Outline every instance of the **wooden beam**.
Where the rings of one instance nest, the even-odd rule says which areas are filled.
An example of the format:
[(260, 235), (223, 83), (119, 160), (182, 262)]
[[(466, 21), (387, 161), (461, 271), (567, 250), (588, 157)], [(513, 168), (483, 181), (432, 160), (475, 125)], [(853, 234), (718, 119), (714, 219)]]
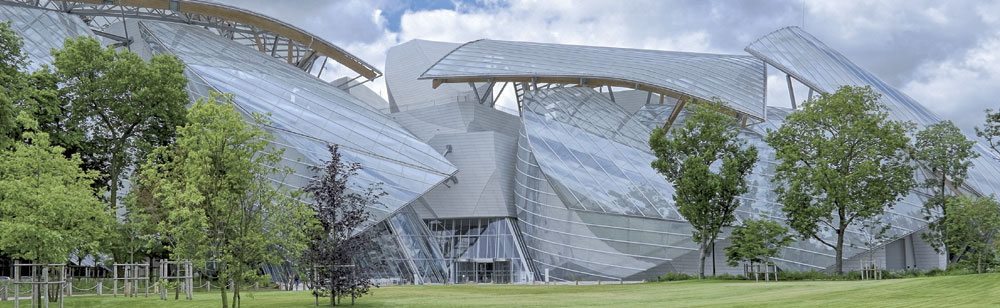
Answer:
[(287, 63), (289, 64), (293, 64), (293, 59), (292, 61), (293, 55), (293, 51), (294, 43), (289, 37), (288, 41), (287, 50)]
[(664, 128), (665, 132), (670, 130), (673, 123), (679, 115), (686, 103), (686, 99), (679, 99), (677, 103), (671, 113), (669, 117), (667, 122), (665, 123)]
[(260, 52), (265, 52), (266, 50), (261, 40), (260, 36), (257, 31), (254, 31), (254, 38), (255, 42), (257, 45)]

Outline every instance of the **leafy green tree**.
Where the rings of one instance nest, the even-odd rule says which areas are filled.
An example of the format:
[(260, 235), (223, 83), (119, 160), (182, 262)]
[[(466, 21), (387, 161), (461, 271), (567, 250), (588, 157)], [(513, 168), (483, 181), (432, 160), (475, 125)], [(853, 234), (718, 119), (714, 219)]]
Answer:
[(982, 138), (987, 141), (987, 144), (998, 154), (1000, 154), (1000, 110), (995, 112), (990, 109), (986, 109), (986, 121), (984, 127), (981, 128), (977, 126), (975, 129), (977, 136)]
[[(978, 155), (973, 149), (975, 142), (968, 140), (962, 132), (950, 121), (944, 121), (928, 126), (916, 134), (914, 157), (918, 163), (929, 171), (924, 182), (920, 186), (929, 190), (930, 196), (925, 202), (923, 212), (929, 223), (930, 232), (920, 235), (938, 251), (948, 254), (950, 250), (944, 240), (947, 236), (947, 228), (945, 224), (947, 220), (947, 199), (960, 194), (958, 190), (964, 182), (968, 175), (968, 170), (972, 162)], [(948, 255), (950, 262), (957, 262)]]
[[(239, 307), (241, 286), (259, 280), (258, 271), (265, 262), (276, 264), (283, 261), (282, 257), (297, 259), (306, 245), (315, 223), (311, 209), (285, 189), (275, 186), (271, 178), (281, 178), (291, 171), (280, 166), (282, 151), (271, 146), (271, 136), (259, 128), (266, 123), (262, 115), (253, 115), (253, 123), (247, 123), (235, 109), (230, 96), (220, 96), (226, 100), (217, 105), (218, 93), (206, 101), (200, 100), (191, 107), (187, 115), (188, 123), (179, 129), (176, 141), (172, 145), (157, 147), (140, 168), (142, 185), (151, 188), (154, 196), (166, 211), (166, 218), (159, 223), (158, 230), (168, 241), (173, 258), (194, 260), (201, 266), (209, 260), (217, 260), (220, 284), (233, 283), (232, 307)], [(220, 288), (223, 306), (227, 308), (226, 288)]]
[(948, 247), (952, 249), (951, 253), (955, 255), (957, 259), (967, 258), (968, 262), (977, 273), (982, 273), (986, 270), (986, 266), (996, 259), (998, 253), (996, 245), (998, 232), (1000, 234), (1000, 206), (994, 196), (975, 198), (975, 199), (963, 196), (949, 199), (947, 205), (950, 212), (946, 226), (948, 229), (946, 241)]
[(16, 121), (15, 103), (21, 95), (20, 90), (26, 83), (23, 71), (27, 63), (27, 59), (22, 50), (23, 42), (10, 27), (10, 21), (0, 23), (0, 84), (4, 84), (4, 89), (0, 94), (0, 150), (9, 148), (19, 136), (18, 132), (20, 128)]
[(176, 127), (184, 124), (185, 106), (189, 101), (185, 88), (187, 81), (183, 74), (184, 65), (173, 55), (154, 55), (148, 63), (133, 52), (102, 47), (96, 39), (89, 37), (81, 37), (76, 39), (66, 39), (64, 50), (53, 50), (54, 79), (48, 80), (60, 85), (58, 93), (62, 105), (59, 110), (45, 110), (49, 113), (65, 117), (66, 121), (57, 127), (69, 131), (78, 131), (80, 152), (88, 169), (100, 171), (103, 176), (99, 183), (109, 190), (109, 209), (117, 209), (119, 188), (128, 171), (134, 167), (137, 159), (143, 157), (154, 147), (168, 144), (174, 136)]
[(788, 245), (793, 241), (793, 237), (787, 233), (790, 231), (785, 227), (778, 223), (770, 220), (763, 219), (761, 220), (745, 220), (742, 225), (734, 227), (730, 237), (731, 245), (725, 248), (727, 260), (730, 266), (736, 266), (741, 262), (759, 263), (769, 261), (770, 259), (778, 256), (781, 247)]
[(721, 103), (707, 103), (694, 105), (693, 112), (685, 121), (685, 125), (670, 132), (670, 139), (666, 133), (666, 128), (657, 128), (651, 134), (649, 144), (657, 159), (651, 165), (673, 183), (675, 189), (674, 200), (678, 210), (693, 227), (693, 240), (699, 243), (699, 277), (704, 278), (704, 268), (706, 255), (723, 227), (729, 226), (735, 219), (734, 211), (740, 204), (736, 198), (748, 191), (746, 177), (752, 170), (757, 160), (757, 150), (739, 137), (740, 129), (732, 117), (720, 112)]
[(91, 185), (97, 175), (95, 171), (81, 170), (81, 160), (78, 155), (66, 158), (61, 147), (51, 145), (47, 133), (37, 132), (37, 124), (24, 111), (17, 118), (23, 129), (22, 142), (15, 143), (12, 149), (0, 152), (0, 188), (0, 243), (0, 251), (13, 258), (29, 260), (35, 263), (65, 263), (71, 253), (80, 249), (95, 251), (107, 236), (107, 225), (113, 221), (112, 216), (104, 210)]
[[(878, 101), (880, 96), (868, 87), (856, 87), (844, 86), (834, 93), (823, 94), (820, 99), (804, 102), (802, 110), (790, 114), (778, 130), (769, 132), (766, 142), (775, 149), (779, 162), (773, 180), (776, 184), (775, 191), (788, 219), (789, 226), (804, 238), (812, 238), (835, 250), (836, 274), (843, 274), (843, 257), (844, 239), (849, 227), (858, 221), (878, 216), (901, 199), (914, 184), (913, 174), (914, 170), (907, 152), (909, 140), (906, 134), (911, 124), (888, 120), (887, 108)], [(824, 235), (832, 230), (837, 240), (833, 243)]]

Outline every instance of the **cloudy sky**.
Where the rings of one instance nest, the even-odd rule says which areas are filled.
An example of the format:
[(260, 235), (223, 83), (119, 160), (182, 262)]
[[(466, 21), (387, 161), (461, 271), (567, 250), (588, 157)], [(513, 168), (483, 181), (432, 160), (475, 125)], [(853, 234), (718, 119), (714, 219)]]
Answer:
[[(478, 1), (322, 0), (275, 1), (271, 0), (215, 0), (248, 9), (286, 21), (335, 43), (383, 70), (386, 49), (412, 39), (464, 42), (481, 38), (716, 53), (746, 54), (742, 49), (758, 37), (785, 26), (800, 26), (890, 84), (902, 90), (935, 112), (969, 131), (983, 122), (983, 109), (1000, 107), (1000, 1), (927, 1), (923, 0), (849, 1), (793, 0), (787, 1), (630, 1), (484, 0)], [(770, 68), (768, 104), (790, 106), (783, 78)], [(370, 88), (384, 95), (384, 80), (378, 79)], [(329, 79), (337, 77), (344, 70), (332, 70)]]

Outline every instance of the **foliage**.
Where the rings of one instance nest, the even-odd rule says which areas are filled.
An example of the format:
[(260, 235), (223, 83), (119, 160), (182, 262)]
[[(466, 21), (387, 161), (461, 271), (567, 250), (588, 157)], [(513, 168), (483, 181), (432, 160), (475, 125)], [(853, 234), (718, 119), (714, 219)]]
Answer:
[(105, 226), (114, 220), (102, 207), (91, 186), (97, 175), (95, 171), (85, 171), (80, 168), (81, 160), (77, 154), (67, 158), (63, 155), (63, 148), (51, 145), (46, 133), (35, 131), (38, 125), (23, 111), (17, 118), (23, 129), (22, 142), (15, 143), (12, 149), (0, 153), (0, 196), (0, 247), (3, 253), (13, 258), (29, 260), (38, 263), (61, 263), (66, 261), (70, 253), (80, 249), (93, 251), (107, 235)]
[(56, 127), (65, 131), (78, 132), (79, 150), (88, 169), (101, 171), (102, 177), (98, 184), (105, 186), (110, 193), (110, 209), (117, 208), (119, 186), (127, 171), (133, 168), (138, 158), (144, 157), (153, 147), (167, 145), (174, 136), (176, 128), (184, 123), (185, 106), (189, 101), (185, 88), (187, 81), (183, 74), (184, 64), (173, 55), (154, 55), (147, 63), (134, 53), (126, 50), (118, 51), (112, 47), (102, 48), (96, 39), (89, 37), (65, 40), (64, 49), (52, 51), (54, 56), (52, 77), (61, 87), (58, 92), (63, 112), (49, 112), (66, 118), (66, 122)]
[[(220, 284), (234, 283), (232, 307), (240, 307), (240, 288), (259, 279), (258, 270), (264, 262), (275, 264), (294, 258), (306, 247), (307, 236), (315, 224), (311, 210), (286, 190), (273, 185), (271, 178), (280, 178), (291, 171), (279, 167), (282, 151), (271, 146), (271, 136), (260, 129), (266, 122), (261, 115), (253, 114), (253, 124), (244, 121), (231, 102), (232, 97), (214, 94), (208, 101), (201, 100), (192, 106), (187, 115), (188, 123), (179, 129), (176, 141), (169, 146), (157, 147), (140, 168), (142, 185), (152, 189), (153, 195), (166, 211), (166, 218), (158, 223), (159, 234), (168, 242), (171, 256), (176, 259), (193, 259), (200, 268), (210, 259), (218, 261)], [(227, 306), (226, 288), (220, 288), (223, 306)], [(216, 99), (226, 100), (216, 105)]]
[(746, 261), (754, 263), (758, 263), (767, 261), (771, 258), (778, 256), (781, 247), (788, 245), (793, 241), (793, 237), (788, 234), (788, 229), (780, 224), (770, 220), (744, 220), (743, 224), (734, 228), (730, 237), (731, 245), (725, 248), (726, 255), (729, 266), (736, 266), (742, 261)]
[(947, 206), (950, 213), (947, 217), (947, 237), (945, 241), (956, 259), (967, 258), (966, 263), (969, 268), (979, 273), (985, 272), (996, 259), (1000, 245), (998, 245), (997, 235), (1000, 231), (1000, 204), (992, 196), (972, 199), (964, 196), (949, 199)]
[(987, 141), (987, 144), (998, 154), (1000, 154), (1000, 110), (994, 111), (990, 109), (985, 109), (986, 117), (986, 121), (984, 127), (981, 128), (977, 126), (975, 129), (977, 136), (982, 138)]
[[(888, 120), (887, 108), (878, 102), (880, 96), (868, 87), (854, 87), (846, 86), (831, 94), (825, 93), (820, 99), (804, 102), (802, 110), (790, 114), (778, 130), (769, 132), (765, 141), (775, 149), (779, 162), (773, 180), (777, 184), (775, 191), (788, 219), (789, 226), (804, 238), (812, 238), (835, 250), (836, 272), (842, 274), (844, 239), (847, 229), (858, 221), (878, 216), (901, 199), (914, 184), (913, 171), (907, 151), (909, 139), (906, 134), (911, 124)], [(830, 242), (825, 236), (832, 231), (836, 236), (836, 242)]]
[(10, 27), (10, 21), (0, 22), (0, 82), (5, 86), (4, 91), (0, 92), (0, 150), (9, 148), (18, 137), (19, 126), (16, 121), (15, 103), (20, 95), (19, 90), (25, 86), (25, 77), (23, 71), (27, 61), (26, 57), (22, 51), (23, 43), (21, 39)]
[[(313, 167), (313, 171), (320, 172), (304, 189), (314, 200), (313, 209), (321, 228), (314, 233), (308, 249), (302, 255), (306, 264), (313, 266), (319, 277), (314, 283), (325, 286), (330, 292), (332, 306), (336, 296), (353, 296), (358, 297), (368, 293), (373, 284), (370, 278), (371, 274), (363, 271), (371, 270), (371, 266), (365, 268), (355, 267), (357, 259), (369, 257), (365, 253), (379, 249), (373, 232), (359, 232), (372, 218), (368, 208), (383, 206), (379, 198), (386, 195), (377, 184), (365, 188), (353, 187), (349, 182), (351, 177), (357, 176), (358, 171), (362, 168), (361, 164), (344, 162), (335, 144), (328, 147), (332, 159), (323, 167)], [(382, 260), (368, 260), (375, 264)]]
[[(932, 245), (936, 251), (950, 255), (945, 240), (947, 236), (947, 228), (944, 224), (947, 220), (947, 199), (958, 194), (957, 188), (961, 187), (968, 175), (968, 170), (972, 162), (978, 155), (973, 149), (975, 142), (968, 140), (962, 132), (950, 121), (944, 121), (930, 125), (916, 134), (914, 156), (917, 162), (929, 171), (924, 182), (919, 185), (929, 190), (930, 196), (925, 202), (923, 212), (929, 223), (930, 232), (922, 233), (923, 239)], [(949, 257), (950, 262), (958, 261)]]
[[(0, 93), (0, 149), (6, 149), (12, 146), (14, 142), (18, 140), (23, 132), (21, 126), (16, 123), (15, 117), (22, 112), (28, 112), (35, 120), (37, 124), (35, 131), (48, 133), (51, 144), (68, 148), (71, 143), (69, 139), (70, 132), (64, 130), (52, 129), (52, 123), (60, 121), (60, 117), (52, 116), (58, 109), (58, 103), (55, 80), (43, 69), (30, 74), (26, 72), (28, 61), (22, 49), (23, 45), (22, 39), (11, 29), (9, 22), (0, 22), (0, 84), (4, 84), (4, 91)], [(64, 153), (68, 156), (76, 152), (71, 150)]]
[(675, 188), (674, 201), (679, 211), (693, 226), (693, 240), (700, 244), (699, 277), (704, 278), (705, 257), (722, 228), (728, 226), (735, 220), (734, 211), (739, 205), (737, 197), (747, 192), (748, 188), (745, 177), (750, 173), (757, 159), (756, 147), (746, 145), (744, 140), (739, 137), (740, 129), (731, 117), (721, 112), (721, 103), (707, 103), (695, 105), (693, 112), (685, 121), (685, 125), (670, 132), (670, 139), (666, 134), (666, 128), (657, 128), (651, 134), (649, 144), (657, 159), (651, 165), (673, 183)]

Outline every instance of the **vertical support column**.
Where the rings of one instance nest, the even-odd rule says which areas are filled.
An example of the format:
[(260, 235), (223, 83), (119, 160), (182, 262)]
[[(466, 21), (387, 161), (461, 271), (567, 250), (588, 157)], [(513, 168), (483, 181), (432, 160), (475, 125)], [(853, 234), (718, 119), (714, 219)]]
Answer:
[(797, 106), (796, 101), (794, 95), (794, 91), (792, 83), (792, 80), (790, 75), (786, 74), (786, 78), (789, 95), (792, 108), (793, 109), (797, 109)]

